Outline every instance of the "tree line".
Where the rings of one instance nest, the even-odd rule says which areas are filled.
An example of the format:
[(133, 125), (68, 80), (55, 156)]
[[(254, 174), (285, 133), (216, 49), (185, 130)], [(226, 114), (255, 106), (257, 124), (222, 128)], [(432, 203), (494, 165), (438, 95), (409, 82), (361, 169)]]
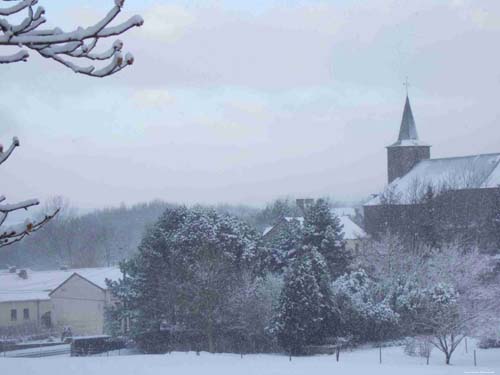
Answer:
[[(120, 264), (125, 278), (110, 285), (118, 303), (107, 312), (108, 329), (115, 334), (127, 333), (146, 352), (165, 352), (171, 350), (197, 350), (243, 352), (285, 352), (291, 355), (306, 354), (311, 347), (319, 345), (354, 345), (365, 342), (415, 336), (444, 353), (446, 363), (450, 363), (453, 352), (465, 335), (478, 334), (480, 329), (488, 330), (497, 319), (500, 288), (491, 258), (472, 248), (451, 242), (436, 248), (423, 244), (417, 250), (398, 236), (388, 234), (363, 241), (360, 250), (352, 254), (345, 246), (341, 225), (326, 200), (319, 199), (304, 212), (304, 221), (291, 220), (271, 240), (265, 240), (250, 224), (228, 213), (204, 207), (189, 208), (182, 206), (167, 209), (156, 223), (147, 230), (135, 255)], [(281, 203), (268, 207), (267, 213), (287, 208)]]

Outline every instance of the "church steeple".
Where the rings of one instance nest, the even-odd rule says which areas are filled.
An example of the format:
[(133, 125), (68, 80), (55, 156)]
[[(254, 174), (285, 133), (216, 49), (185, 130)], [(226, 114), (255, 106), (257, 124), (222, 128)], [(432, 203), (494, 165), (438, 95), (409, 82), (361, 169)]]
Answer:
[(398, 139), (395, 143), (388, 147), (401, 146), (409, 146), (426, 145), (419, 141), (417, 130), (411, 107), (410, 102), (408, 95), (407, 95), (402, 117)]
[(406, 100), (399, 134), (398, 141), (409, 140), (418, 140), (418, 136), (414, 119), (408, 95), (406, 96)]
[(419, 140), (415, 122), (412, 111), (408, 95), (407, 94), (401, 122), (398, 140), (394, 143), (387, 147), (388, 151), (388, 180), (390, 184), (395, 179), (403, 176), (411, 170), (415, 164), (422, 160), (430, 158), (430, 146), (424, 143)]

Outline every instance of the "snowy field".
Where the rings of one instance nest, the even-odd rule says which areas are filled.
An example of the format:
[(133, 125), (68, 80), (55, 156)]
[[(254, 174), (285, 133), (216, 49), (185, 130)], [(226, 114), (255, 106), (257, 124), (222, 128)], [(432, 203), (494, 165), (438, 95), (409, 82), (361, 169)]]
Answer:
[(453, 366), (444, 366), (442, 354), (434, 350), (431, 357), (430, 365), (426, 365), (424, 359), (406, 356), (402, 347), (383, 348), (382, 353), (383, 364), (379, 364), (379, 349), (361, 349), (341, 354), (340, 363), (335, 362), (335, 356), (294, 357), (290, 363), (288, 357), (275, 355), (245, 355), (242, 359), (239, 355), (229, 354), (217, 354), (201, 353), (199, 357), (194, 353), (175, 353), (163, 355), (146, 355), (87, 357), (74, 358), (70, 357), (31, 358), (0, 358), (0, 374), (33, 375), (153, 375), (161, 374), (188, 375), (202, 374), (207, 375), (265, 374), (274, 375), (310, 375), (353, 374), (397, 375), (472, 374), (500, 374), (500, 349), (477, 350), (478, 367), (474, 367), (472, 349), (467, 353), (462, 345), (452, 357)]

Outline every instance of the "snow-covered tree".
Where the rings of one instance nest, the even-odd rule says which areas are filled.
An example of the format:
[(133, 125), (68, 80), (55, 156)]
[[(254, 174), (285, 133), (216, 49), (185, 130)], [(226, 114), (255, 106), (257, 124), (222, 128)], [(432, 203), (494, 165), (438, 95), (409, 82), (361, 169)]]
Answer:
[(154, 334), (162, 330), (170, 331), (179, 329), (197, 332), (205, 341), (199, 345), (211, 351), (215, 351), (216, 339), (232, 328), (230, 324), (235, 321), (234, 312), (228, 303), (245, 284), (245, 274), (257, 275), (260, 269), (259, 258), (259, 236), (247, 225), (235, 218), (224, 214), (217, 214), (214, 210), (199, 207), (191, 209), (180, 207), (167, 210), (155, 225), (145, 236), (139, 248), (139, 253), (131, 260), (123, 264), (122, 269), (127, 276), (125, 280), (113, 286), (113, 291), (124, 300), (125, 311), (120, 315), (128, 314), (133, 320), (133, 332), (134, 336)]
[(267, 249), (268, 248), (267, 265), (270, 271), (279, 273), (283, 272), (290, 263), (302, 246), (303, 240), (303, 229), (299, 220), (295, 218), (291, 218), (287, 219), (283, 218), (277, 228), (273, 229), (276, 233), (266, 242)]
[(343, 228), (339, 218), (332, 212), (327, 201), (323, 199), (318, 199), (313, 205), (306, 210), (304, 218), (304, 245), (315, 247), (325, 258), (327, 264), (333, 279), (347, 272), (347, 269), (351, 262), (351, 255), (346, 249), (343, 234)]
[(343, 336), (352, 336), (356, 341), (381, 340), (395, 335), (399, 315), (393, 311), (381, 292), (378, 285), (368, 276), (364, 270), (361, 269), (344, 275), (333, 282), (332, 286), (333, 296), (337, 310), (339, 324), (338, 333)]
[[(143, 25), (143, 19), (139, 16), (135, 16), (119, 25), (110, 26), (121, 11), (125, 0), (115, 0), (115, 5), (101, 20), (94, 25), (85, 28), (79, 27), (75, 30), (70, 32), (64, 32), (60, 28), (44, 29), (39, 27), (46, 22), (44, 7), (37, 6), (38, 0), (0, 0), (0, 45), (7, 53), (13, 49), (19, 49), (14, 53), (0, 56), (0, 64), (14, 63), (27, 60), (29, 56), (27, 49), (34, 50), (42, 56), (53, 60), (71, 69), (76, 73), (97, 77), (105, 77), (115, 73), (132, 64), (134, 60), (132, 53), (122, 54), (123, 43), (119, 40), (114, 41), (111, 47), (105, 51), (99, 52), (94, 51), (100, 39), (105, 39), (119, 35), (134, 27)], [(13, 204), (0, 204), (0, 247), (5, 246), (20, 240), (30, 233), (36, 231), (57, 214), (58, 210), (35, 222), (28, 221), (20, 226), (14, 227), (2, 228), (9, 213), (34, 206), (39, 204), (38, 200), (33, 199)], [(0, 164), (4, 163), (20, 143), (17, 137), (14, 137), (10, 146), (6, 151), (0, 144)], [(93, 65), (81, 66), (75, 61), (108, 61), (107, 65), (97, 69)], [(5, 196), (0, 196), (0, 203), (5, 200)]]
[(442, 283), (430, 288), (426, 291), (426, 297), (425, 308), (417, 317), (416, 322), (421, 332), (431, 337), (430, 342), (445, 355), (445, 363), (450, 364), (451, 357), (454, 352), (467, 333), (468, 319), (461, 314), (461, 308), (459, 304), (459, 295), (452, 286)]
[[(55, 61), (78, 73), (94, 77), (104, 77), (116, 73), (134, 62), (134, 56), (130, 53), (122, 54), (123, 43), (117, 39), (108, 50), (96, 53), (95, 49), (99, 40), (117, 36), (132, 28), (143, 24), (143, 19), (136, 15), (124, 22), (116, 25), (111, 25), (121, 11), (125, 0), (115, 0), (113, 8), (97, 23), (88, 27), (79, 27), (72, 31), (66, 32), (58, 28), (44, 29), (40, 27), (46, 22), (44, 7), (37, 6), (38, 0), (2, 0), (0, 10), (0, 31), (0, 44), (7, 54), (14, 48), (19, 50), (7, 55), (0, 55), (0, 64), (13, 63), (25, 61), (29, 58), (28, 50), (32, 50), (44, 57)], [(90, 62), (101, 61), (108, 62), (98, 69), (93, 65), (83, 65), (80, 61)]]
[(277, 311), (270, 328), (270, 332), (276, 336), (281, 346), (291, 354), (303, 354), (306, 346), (310, 344), (321, 344), (328, 334), (332, 323), (333, 309), (328, 270), (323, 256), (313, 248), (305, 249), (293, 261), (286, 274), (283, 288), (279, 300)]
[(366, 241), (360, 255), (359, 263), (364, 266), (368, 273), (377, 283), (380, 291), (390, 307), (399, 316), (398, 329), (400, 335), (422, 335), (431, 336), (436, 347), (444, 353), (448, 364), (455, 348), (465, 335), (477, 335), (491, 328), (496, 323), (500, 306), (500, 284), (497, 280), (498, 276), (493, 271), (494, 263), (490, 256), (481, 253), (476, 249), (465, 248), (456, 243), (443, 244), (438, 250), (427, 247), (409, 248), (395, 236), (387, 235), (376, 241)]

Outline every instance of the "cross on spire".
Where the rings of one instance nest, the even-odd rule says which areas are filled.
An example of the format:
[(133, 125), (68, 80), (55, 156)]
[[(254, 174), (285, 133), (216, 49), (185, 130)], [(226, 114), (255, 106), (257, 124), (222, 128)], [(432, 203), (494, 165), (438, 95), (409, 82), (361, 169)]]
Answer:
[(410, 84), (408, 80), (408, 76), (407, 76), (404, 83), (403, 82), (403, 86), (405, 86), (406, 90), (406, 94), (408, 97), (408, 92)]

